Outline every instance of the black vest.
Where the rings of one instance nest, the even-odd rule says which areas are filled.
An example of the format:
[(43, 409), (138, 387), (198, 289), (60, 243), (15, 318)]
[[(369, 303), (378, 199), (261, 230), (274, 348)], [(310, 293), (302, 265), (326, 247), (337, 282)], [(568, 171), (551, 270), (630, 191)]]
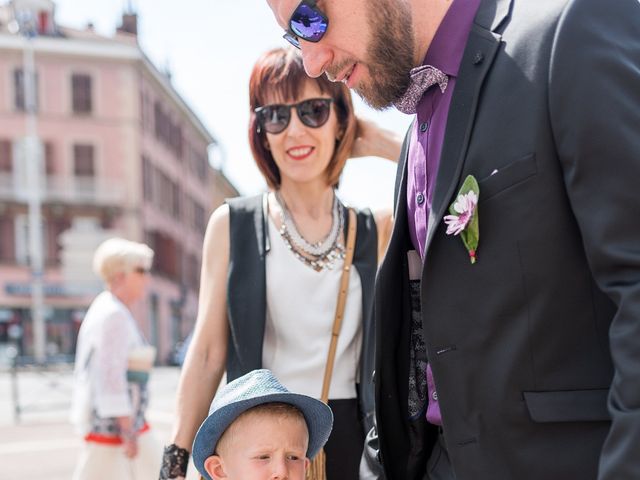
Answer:
[[(252, 370), (262, 368), (262, 357), (266, 312), (266, 279), (265, 256), (269, 249), (269, 239), (267, 233), (266, 196), (260, 195), (252, 197), (227, 199), (230, 213), (230, 252), (228, 276), (227, 301), (230, 332), (227, 359), (227, 379), (230, 381)], [(374, 345), (373, 300), (374, 284), (377, 265), (377, 232), (375, 222), (370, 210), (357, 212), (357, 236), (353, 262), (360, 276), (362, 287), (362, 348), (360, 358), (360, 382), (357, 386), (358, 397), (366, 431), (371, 424), (374, 406), (372, 377), (374, 364)], [(345, 236), (348, 223), (348, 213), (345, 208)]]

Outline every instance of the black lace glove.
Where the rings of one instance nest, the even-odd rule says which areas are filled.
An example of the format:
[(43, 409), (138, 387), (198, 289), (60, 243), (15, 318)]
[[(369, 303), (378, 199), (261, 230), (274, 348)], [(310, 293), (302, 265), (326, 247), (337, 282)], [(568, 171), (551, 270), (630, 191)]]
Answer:
[(180, 477), (186, 477), (187, 468), (190, 454), (186, 449), (181, 448), (174, 444), (165, 447), (163, 455), (162, 466), (160, 472), (159, 480), (165, 480), (174, 479)]

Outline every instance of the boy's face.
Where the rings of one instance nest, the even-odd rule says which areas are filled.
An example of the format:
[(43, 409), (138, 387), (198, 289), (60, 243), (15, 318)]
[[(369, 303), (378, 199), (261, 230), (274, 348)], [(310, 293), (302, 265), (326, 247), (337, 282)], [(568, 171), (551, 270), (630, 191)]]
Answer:
[(304, 480), (309, 460), (305, 457), (308, 445), (308, 433), (306, 423), (302, 419), (291, 416), (286, 416), (249, 412), (237, 419), (225, 433), (218, 445), (218, 455), (209, 456), (204, 463), (205, 469), (213, 479), (238, 480), (262, 480), (273, 479)]

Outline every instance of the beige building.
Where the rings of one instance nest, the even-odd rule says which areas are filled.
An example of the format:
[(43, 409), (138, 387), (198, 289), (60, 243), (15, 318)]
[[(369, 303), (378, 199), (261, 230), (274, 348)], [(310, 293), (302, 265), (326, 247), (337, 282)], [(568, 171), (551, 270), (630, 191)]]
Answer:
[[(68, 29), (55, 23), (55, 4), (50, 0), (13, 0), (0, 7), (0, 347), (16, 342), (22, 355), (33, 355), (33, 327), (30, 308), (33, 275), (30, 266), (28, 203), (29, 179), (23, 138), (34, 127), (39, 146), (43, 236), (44, 271), (43, 275), (47, 352), (73, 354), (79, 322), (100, 285), (89, 269), (92, 250), (98, 242), (112, 234), (147, 243), (157, 252), (147, 300), (134, 312), (149, 340), (159, 348), (159, 362), (165, 363), (173, 347), (189, 333), (195, 320), (203, 234), (210, 212), (226, 198), (238, 193), (222, 173), (209, 166), (208, 151), (217, 142), (172, 86), (170, 80), (151, 63), (137, 43), (137, 16), (131, 12), (123, 14), (122, 23), (113, 37), (99, 36), (90, 26), (85, 30)], [(25, 83), (29, 52), (33, 54), (35, 75), (34, 124), (30, 128)], [(31, 27), (38, 34), (28, 40), (23, 33)]]

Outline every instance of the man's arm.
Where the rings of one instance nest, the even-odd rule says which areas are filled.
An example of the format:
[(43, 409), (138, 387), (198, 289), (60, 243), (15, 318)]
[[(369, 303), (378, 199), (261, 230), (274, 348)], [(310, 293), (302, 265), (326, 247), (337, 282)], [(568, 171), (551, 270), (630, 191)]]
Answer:
[(613, 421), (600, 458), (599, 480), (640, 478), (640, 277), (640, 2), (636, 0), (618, 0), (611, 2), (592, 0), (575, 0), (570, 2), (559, 23), (550, 66), (550, 110), (552, 126), (569, 198), (581, 232), (590, 267), (600, 288), (610, 297), (618, 309), (609, 331), (610, 346), (614, 367), (614, 376), (609, 395), (609, 408)]

